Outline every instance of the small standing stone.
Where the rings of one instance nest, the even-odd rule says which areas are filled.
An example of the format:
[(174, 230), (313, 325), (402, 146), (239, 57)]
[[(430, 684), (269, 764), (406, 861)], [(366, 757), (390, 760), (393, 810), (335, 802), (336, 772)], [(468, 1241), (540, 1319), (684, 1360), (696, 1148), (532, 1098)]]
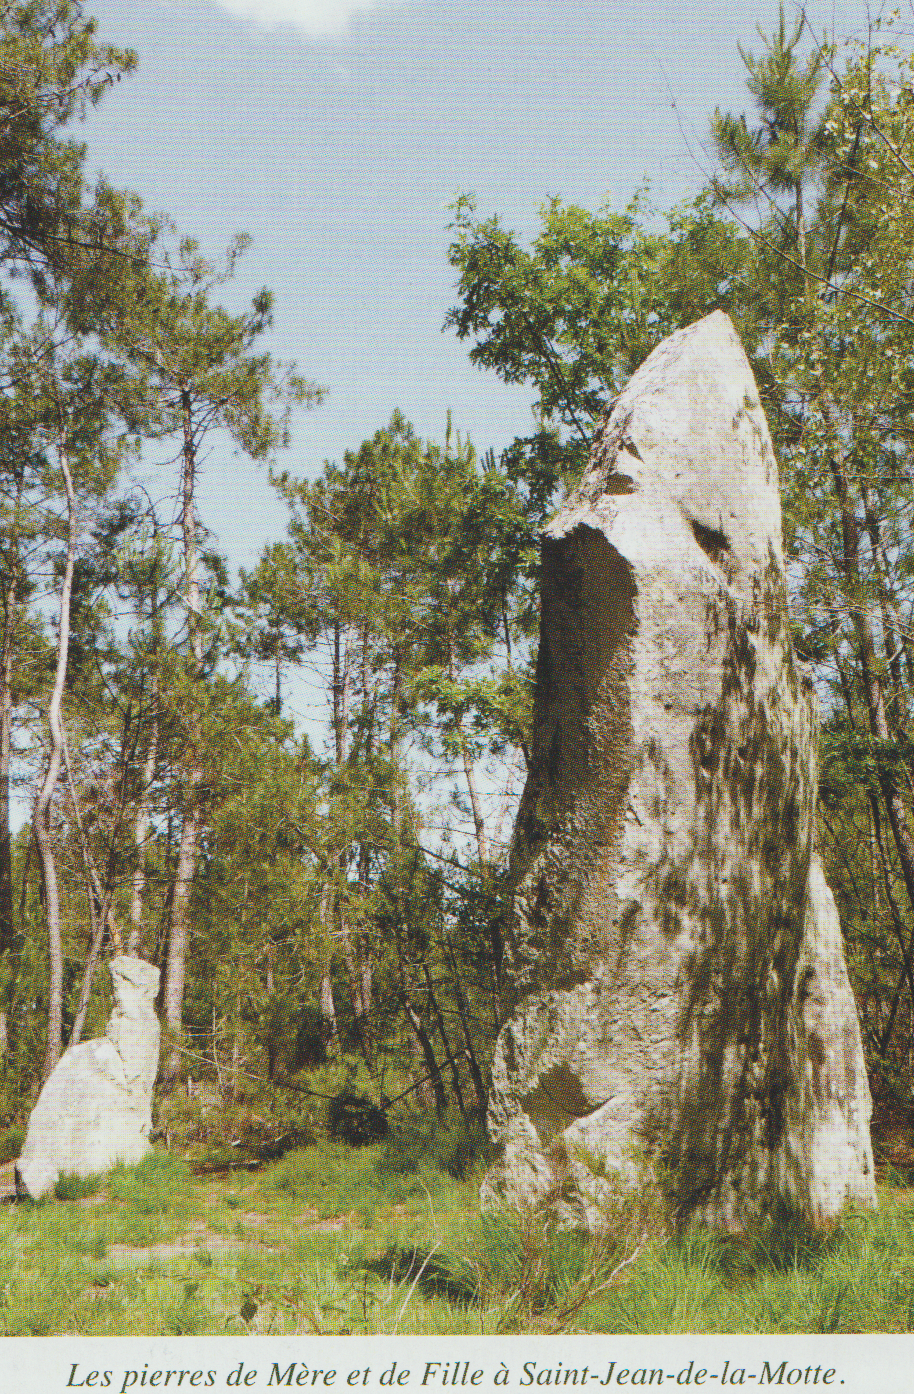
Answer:
[(152, 963), (122, 954), (109, 962), (116, 1003), (104, 1036), (67, 1049), (44, 1085), (30, 1118), (24, 1148), (16, 1167), (17, 1185), (35, 1200), (52, 1191), (61, 1174), (74, 1173), (82, 1177), (102, 1174), (121, 1161), (131, 1165), (141, 1160), (150, 1148), (152, 1094), (158, 1067), (160, 1028), (154, 1007), (160, 972)]

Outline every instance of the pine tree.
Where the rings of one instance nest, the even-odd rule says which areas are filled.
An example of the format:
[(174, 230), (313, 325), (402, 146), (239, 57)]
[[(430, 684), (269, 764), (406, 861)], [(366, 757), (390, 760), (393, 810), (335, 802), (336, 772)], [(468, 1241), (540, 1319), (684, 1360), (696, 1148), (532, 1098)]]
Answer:
[(195, 488), (201, 447), (211, 432), (222, 430), (253, 460), (264, 460), (288, 440), (288, 421), (292, 405), (317, 402), (321, 391), (255, 347), (272, 322), (272, 299), (267, 291), (257, 293), (249, 310), (235, 316), (213, 303), (213, 291), (231, 277), (248, 239), (236, 238), (220, 272), (202, 257), (194, 240), (184, 238), (172, 253), (157, 229), (153, 232), (157, 263), (166, 267), (153, 273), (146, 264), (109, 310), (107, 340), (123, 350), (140, 373), (136, 406), (147, 433), (179, 441), (181, 537), (184, 569), (183, 593), (186, 610), (186, 663), (182, 691), (181, 829), (173, 887), (164, 991), (164, 1015), (171, 1042), (167, 1066), (169, 1080), (177, 1079), (189, 930), (188, 908), (204, 814), (205, 751), (203, 714), (207, 629), (202, 593)]

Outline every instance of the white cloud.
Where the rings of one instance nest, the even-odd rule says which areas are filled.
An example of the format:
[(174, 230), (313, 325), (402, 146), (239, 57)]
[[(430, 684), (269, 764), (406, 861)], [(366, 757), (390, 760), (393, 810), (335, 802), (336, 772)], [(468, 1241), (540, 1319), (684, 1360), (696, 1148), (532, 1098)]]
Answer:
[(372, 9), (387, 8), (403, 0), (216, 0), (220, 7), (231, 13), (253, 21), (260, 26), (271, 29), (279, 25), (290, 25), (308, 35), (335, 35), (343, 32), (354, 14)]

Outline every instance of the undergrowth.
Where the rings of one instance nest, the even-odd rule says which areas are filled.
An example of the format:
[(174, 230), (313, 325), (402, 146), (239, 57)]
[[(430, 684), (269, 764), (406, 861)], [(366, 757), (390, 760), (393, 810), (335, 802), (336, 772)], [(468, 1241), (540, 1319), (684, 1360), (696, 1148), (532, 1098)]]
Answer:
[(828, 1231), (813, 1231), (786, 1213), (736, 1239), (697, 1231), (669, 1237), (659, 1190), (647, 1183), (637, 1194), (607, 1194), (607, 1224), (601, 1238), (586, 1239), (533, 1213), (479, 1215), (479, 1186), (490, 1160), (484, 1135), (477, 1125), (392, 1109), (390, 1135), (379, 1143), (352, 1149), (315, 1130), (315, 1141), (255, 1170), (196, 1174), (193, 1167), (210, 1139), (186, 1160), (159, 1149), (136, 1168), (117, 1168), (94, 1196), (63, 1185), (72, 1198), (0, 1208), (4, 1269), (0, 1287), (0, 1334), (9, 1335), (91, 1334), (318, 1333), (670, 1332), (907, 1331), (914, 1329), (914, 1205), (907, 1190), (892, 1182), (882, 1187), (878, 1212), (849, 1212)]

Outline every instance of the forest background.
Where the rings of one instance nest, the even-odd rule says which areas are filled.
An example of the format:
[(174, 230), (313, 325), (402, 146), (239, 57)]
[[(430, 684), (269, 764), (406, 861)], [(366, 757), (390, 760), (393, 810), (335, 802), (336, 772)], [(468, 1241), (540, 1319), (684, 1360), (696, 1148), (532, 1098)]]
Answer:
[[(537, 629), (538, 532), (584, 464), (592, 431), (623, 383), (665, 335), (718, 307), (731, 314), (752, 360), (780, 460), (796, 649), (814, 672), (823, 710), (820, 840), (841, 915), (874, 1093), (881, 1108), (908, 1107), (914, 1058), (914, 811), (911, 414), (914, 403), (914, 120), (909, 14), (871, 21), (863, 33), (824, 36), (804, 13), (773, 15), (763, 34), (733, 55), (744, 89), (737, 115), (713, 114), (690, 197), (666, 214), (634, 191), (618, 207), (584, 208), (552, 197), (523, 237), (465, 193), (442, 215), (451, 292), (438, 313), (454, 343), (534, 408), (506, 446), (473, 442), (449, 413), (437, 440), (409, 424), (409, 402), (390, 402), (375, 427), (318, 469), (297, 459), (290, 430), (324, 411), (319, 352), (304, 370), (271, 355), (272, 294), (237, 295), (248, 239), (237, 235), (221, 258), (103, 175), (92, 179), (78, 121), (136, 66), (130, 50), (108, 46), (79, 4), (36, 0), (0, 10), (0, 169), (2, 564), (0, 703), (0, 1124), (19, 1125), (64, 1046), (100, 1029), (109, 1007), (103, 957), (124, 947), (162, 966), (163, 1094), (201, 1078), (241, 1112), (254, 1151), (306, 1134), (316, 1106), (357, 1093), (383, 1112), (396, 1097), (478, 1120), (505, 998), (502, 969), (508, 892), (507, 837), (526, 762)], [(285, 525), (236, 575), (199, 505), (200, 471), (225, 442), (273, 488)], [(227, 506), (244, 520), (247, 474), (235, 464)], [(310, 715), (298, 720), (289, 696), (306, 680)]]

